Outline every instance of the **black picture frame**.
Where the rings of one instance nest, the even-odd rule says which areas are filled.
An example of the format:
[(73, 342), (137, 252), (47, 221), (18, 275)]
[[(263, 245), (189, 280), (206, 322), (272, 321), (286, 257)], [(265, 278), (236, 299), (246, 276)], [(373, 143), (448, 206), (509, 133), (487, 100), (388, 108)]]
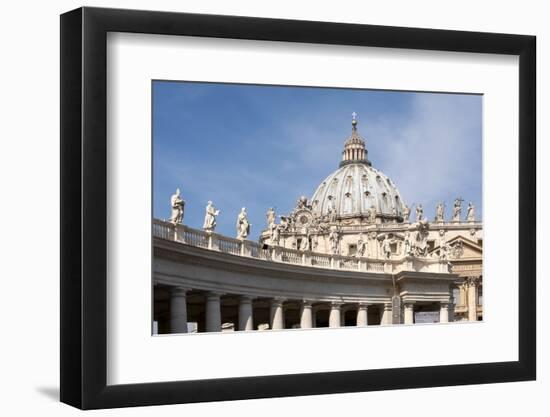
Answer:
[[(337, 393), (534, 380), (536, 376), (536, 157), (536, 38), (532, 36), (273, 19), (96, 8), (84, 7), (61, 15), (61, 301), (60, 315), (61, 321), (61, 401), (82, 409), (89, 409)], [(267, 376), (107, 386), (106, 381), (107, 370), (106, 313), (107, 176), (106, 41), (108, 32), (121, 32), (346, 45), (515, 55), (519, 56), (519, 308), (519, 361), (507, 362)]]

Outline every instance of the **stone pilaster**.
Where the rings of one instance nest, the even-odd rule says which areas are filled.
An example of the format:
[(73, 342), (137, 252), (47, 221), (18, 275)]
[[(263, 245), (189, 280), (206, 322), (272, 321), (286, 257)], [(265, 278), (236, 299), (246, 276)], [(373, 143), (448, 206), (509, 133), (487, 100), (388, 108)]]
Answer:
[(171, 333), (187, 333), (187, 308), (186, 295), (188, 290), (186, 288), (178, 287), (173, 287), (170, 292), (170, 325)]

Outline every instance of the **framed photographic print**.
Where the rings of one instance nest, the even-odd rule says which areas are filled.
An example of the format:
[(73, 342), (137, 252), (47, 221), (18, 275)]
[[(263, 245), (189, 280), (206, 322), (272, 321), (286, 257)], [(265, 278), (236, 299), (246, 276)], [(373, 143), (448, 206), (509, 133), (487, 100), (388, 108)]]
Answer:
[(531, 36), (144, 11), (83, 8), (61, 15), (61, 239), (61, 401), (85, 409), (531, 380), (536, 376), (535, 318), (535, 38)]

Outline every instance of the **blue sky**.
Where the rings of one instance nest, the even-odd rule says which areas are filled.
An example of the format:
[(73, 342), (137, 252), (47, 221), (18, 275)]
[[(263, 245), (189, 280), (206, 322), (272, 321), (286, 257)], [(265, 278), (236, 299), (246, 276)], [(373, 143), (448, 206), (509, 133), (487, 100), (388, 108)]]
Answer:
[(186, 203), (184, 224), (201, 229), (206, 204), (209, 199), (220, 209), (217, 231), (228, 236), (235, 236), (235, 221), (241, 207), (246, 207), (252, 227), (250, 239), (256, 239), (266, 224), (265, 213), (269, 207), (274, 206), (278, 214), (290, 213), (300, 195), (311, 197), (318, 185), (338, 167), (344, 142), (351, 132), (351, 112), (358, 112), (358, 131), (365, 140), (371, 163), (391, 178), (398, 187), (405, 202), (410, 205), (422, 202), (426, 215), (433, 218), (437, 201), (445, 201), (448, 218), (455, 197), (459, 196), (476, 204), (476, 217), (482, 218), (482, 96), (476, 95), (444, 94), (366, 90), (153, 81), (153, 214), (155, 218), (170, 218), (170, 197), (178, 186)]

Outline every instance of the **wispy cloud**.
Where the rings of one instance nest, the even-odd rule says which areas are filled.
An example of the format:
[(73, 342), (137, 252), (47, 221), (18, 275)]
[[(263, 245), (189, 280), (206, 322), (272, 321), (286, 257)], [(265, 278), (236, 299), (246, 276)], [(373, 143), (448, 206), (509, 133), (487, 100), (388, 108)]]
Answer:
[(468, 200), (475, 200), (481, 215), (481, 163), (482, 159), (481, 128), (481, 97), (431, 94), (417, 94), (414, 99), (409, 117), (399, 124), (389, 126), (385, 123), (379, 128), (377, 124), (372, 125), (371, 134), (375, 140), (385, 144), (381, 155), (377, 156), (380, 166), (398, 185), (406, 201), (413, 203), (422, 203), (433, 212), (438, 201), (446, 201), (448, 205), (456, 197), (463, 197)]
[(479, 96), (339, 90), (207, 85), (171, 83), (162, 87), (155, 98), (154, 163), (154, 216), (167, 218), (169, 196), (177, 186), (181, 186), (186, 200), (186, 222), (195, 227), (201, 227), (206, 203), (210, 199), (222, 210), (218, 222), (220, 232), (230, 235), (235, 233), (235, 219), (241, 207), (247, 207), (252, 224), (252, 238), (256, 237), (265, 225), (265, 210), (274, 205), (280, 214), (290, 211), (299, 195), (311, 196), (320, 182), (337, 168), (344, 142), (350, 131), (350, 113), (356, 110), (360, 115), (359, 131), (365, 139), (373, 165), (391, 177), (408, 203), (422, 203), (428, 215), (435, 210), (436, 203), (441, 200), (450, 205), (454, 197), (461, 196), (467, 200), (473, 200), (481, 214), (481, 100)]

